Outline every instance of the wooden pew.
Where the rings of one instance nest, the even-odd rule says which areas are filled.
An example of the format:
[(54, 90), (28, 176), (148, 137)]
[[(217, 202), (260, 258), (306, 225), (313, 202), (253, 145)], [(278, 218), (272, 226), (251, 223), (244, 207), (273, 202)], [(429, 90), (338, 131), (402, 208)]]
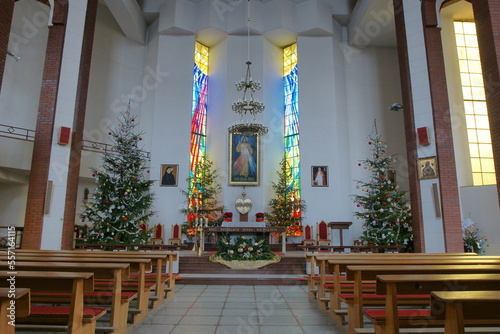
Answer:
[[(441, 256), (445, 257), (450, 256), (455, 257), (459, 256), (470, 257), (477, 257), (477, 253), (364, 253), (366, 254), (354, 253), (328, 254), (321, 253), (306, 253), (306, 262), (309, 263), (310, 269), (310, 274), (304, 277), (308, 282), (308, 284), (310, 291), (310, 295), (315, 297), (318, 292), (318, 286), (321, 286), (320, 281), (321, 275), (326, 276), (326, 263), (330, 258), (337, 259), (342, 257), (355, 258), (360, 257), (364, 258), (369, 257), (392, 256), (415, 257), (426, 257), (430, 256), (432, 257)], [(316, 276), (316, 268), (318, 268), (318, 273)], [(320, 296), (324, 298), (324, 295)]]
[(15, 288), (12, 290), (9, 288), (0, 288), (0, 333), (7, 334), (15, 334), (15, 323), (16, 317), (27, 317), (30, 312), (31, 303), (30, 298), (30, 290), (27, 288)]
[[(366, 316), (375, 323), (375, 334), (383, 333), (390, 334), (399, 333), (400, 324), (407, 325), (411, 324), (415, 325), (419, 320), (421, 327), (430, 327), (438, 323), (430, 317), (430, 310), (426, 309), (406, 310), (399, 312), (397, 302), (398, 294), (429, 294), (434, 291), (442, 291), (446, 290), (457, 291), (492, 290), (496, 291), (500, 290), (500, 274), (411, 274), (407, 275), (381, 275), (377, 276), (376, 293), (386, 295), (386, 309), (370, 309), (363, 311)], [(420, 328), (415, 329), (418, 332)]]
[[(29, 254), (33, 256), (44, 256), (48, 255), (63, 256), (74, 256), (76, 255), (106, 257), (128, 257), (152, 259), (154, 272), (147, 273), (145, 279), (156, 283), (155, 294), (154, 298), (149, 298), (153, 300), (153, 308), (157, 307), (165, 302), (167, 298), (173, 296), (175, 289), (175, 280), (177, 275), (173, 273), (173, 264), (178, 258), (177, 252), (157, 251), (138, 252), (132, 251), (105, 251), (65, 250), (18, 250), (17, 254)], [(137, 275), (135, 273), (132, 278), (137, 279)], [(165, 271), (162, 270), (165, 266)]]
[(72, 334), (95, 334), (96, 321), (106, 313), (106, 309), (102, 308), (84, 308), (83, 297), (85, 293), (91, 293), (94, 289), (93, 273), (79, 272), (61, 272), (45, 271), (41, 272), (27, 271), (0, 271), (0, 287), (9, 287), (11, 283), (7, 280), (14, 277), (16, 287), (23, 288), (29, 288), (31, 292), (41, 292), (45, 291), (54, 292), (71, 292), (72, 296), (71, 303), (69, 308), (63, 307), (31, 306), (30, 315), (24, 318), (16, 317), (16, 327), (20, 328), (20, 323), (34, 323), (38, 329), (44, 328), (43, 324), (62, 325), (67, 326), (67, 333)]
[[(363, 289), (362, 283), (367, 280), (371, 281), (376, 280), (377, 275), (422, 274), (456, 274), (493, 273), (500, 274), (500, 265), (480, 265), (476, 264), (468, 265), (455, 264), (407, 265), (399, 265), (385, 264), (383, 265), (351, 265), (347, 266), (346, 275), (346, 279), (354, 282), (354, 292), (351, 294), (340, 294), (339, 299), (344, 303), (348, 305), (348, 333), (354, 333), (354, 328), (359, 328), (363, 327), (363, 308), (367, 305), (385, 305), (385, 295), (365, 295)], [(402, 296), (398, 296), (398, 305), (428, 305), (430, 296), (425, 294), (421, 295)]]
[[(330, 309), (338, 309), (340, 306), (338, 299), (339, 288), (335, 293), (335, 289), (333, 298), (326, 298), (325, 287), (327, 270), (329, 274), (333, 274), (333, 286), (340, 286), (341, 273), (345, 272), (347, 265), (354, 264), (364, 265), (367, 264), (385, 264), (388, 260), (396, 262), (392, 264), (406, 264), (409, 260), (416, 264), (433, 264), (435, 259), (447, 260), (458, 259), (465, 261), (464, 264), (472, 264), (476, 263), (479, 257), (475, 257), (458, 255), (444, 255), (440, 254), (432, 255), (429, 253), (423, 253), (428, 255), (419, 256), (417, 255), (406, 255), (403, 253), (391, 253), (389, 254), (358, 254), (330, 256), (316, 256), (316, 262), (320, 272), (318, 286), (318, 298), (322, 303), (334, 302), (330, 305)], [(485, 263), (500, 263), (500, 257), (493, 259), (484, 259)]]
[[(137, 297), (137, 293), (128, 293), (122, 292), (122, 281), (129, 277), (129, 263), (83, 263), (61, 262), (42, 262), (16, 261), (16, 269), (27, 271), (48, 271), (46, 270), (65, 272), (93, 272), (95, 280), (104, 279), (113, 281), (113, 285), (110, 292), (106, 291), (96, 291), (84, 294), (84, 299), (85, 303), (94, 304), (102, 304), (110, 306), (110, 323), (109, 327), (100, 327), (100, 329), (110, 333), (117, 334), (125, 333), (127, 328), (127, 318), (130, 301)], [(32, 296), (32, 301), (48, 301), (60, 303), (67, 303), (71, 301), (71, 293), (57, 293), (35, 292)], [(7, 270), (10, 264), (6, 261), (0, 261), (0, 270)]]
[[(436, 291), (431, 293), (431, 317), (438, 319), (444, 319), (444, 334), (465, 334), (465, 329), (464, 322), (477, 326), (496, 325), (500, 325), (500, 291)], [(498, 332), (500, 328), (490, 329), (492, 331)]]
[[(148, 306), (150, 289), (153, 285), (147, 285), (145, 279), (146, 271), (151, 271), (152, 267), (151, 259), (128, 257), (101, 257), (89, 255), (85, 256), (81, 255), (77, 256), (52, 256), (48, 255), (42, 256), (31, 256), (27, 254), (17, 253), (16, 256), (16, 261), (61, 262), (86, 263), (124, 263), (129, 264), (131, 272), (136, 270), (139, 274), (137, 284), (132, 286), (122, 285), (122, 291), (133, 291), (137, 292), (137, 309), (134, 313), (134, 323), (137, 323), (147, 316), (148, 312)], [(106, 290), (110, 288), (109, 284), (99, 289)]]

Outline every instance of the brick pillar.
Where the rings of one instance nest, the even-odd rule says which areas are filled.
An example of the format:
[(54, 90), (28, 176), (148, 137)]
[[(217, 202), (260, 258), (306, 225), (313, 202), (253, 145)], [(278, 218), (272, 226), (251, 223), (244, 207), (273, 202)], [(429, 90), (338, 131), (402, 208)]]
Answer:
[(93, 43), (97, 10), (98, 0), (88, 0), (84, 32), (77, 91), (74, 122), (73, 123), (73, 135), (71, 143), (71, 150), (69, 163), (65, 205), (63, 227), (62, 239), (61, 243), (62, 249), (73, 249), (75, 219), (77, 204), (78, 188), (80, 172), (81, 154), (83, 143), (83, 134), (88, 91)]
[(416, 162), (418, 157), (417, 152), (416, 135), (414, 117), (414, 112), (412, 94), (411, 78), (409, 64), (408, 50), (403, 3), (403, 0), (394, 0), (394, 11), (398, 52), (400, 76), (402, 96), (402, 101), (404, 108), (404, 119), (406, 146), (407, 155), (410, 201), (411, 205), (415, 252), (425, 252), (425, 242), (422, 217), (422, 209), (420, 183), (418, 177), (418, 171), (416, 167)]
[(500, 6), (497, 0), (472, 0), (477, 32), (485, 87), (486, 99), (488, 110), (495, 166), (498, 198), (500, 203), (500, 21)]
[(8, 47), (9, 38), (14, 8), (15, 0), (4, 0), (0, 2), (0, 92), (2, 86), (4, 70)]
[(443, 53), (441, 37), (441, 29), (437, 25), (436, 0), (422, 0), (422, 12), (429, 80), (436, 146), (439, 175), (439, 180), (445, 247), (446, 252), (463, 252), (463, 244), (461, 222), (459, 194), (458, 189), (451, 122)]
[(40, 249), (44, 215), (44, 208), (49, 171), (51, 151), (57, 100), (63, 48), (65, 36), (67, 12), (68, 13), (67, 0), (59, 0), (55, 2), (55, 8), (53, 20), (53, 26), (49, 27), (49, 32), (39, 105), (32, 159), (26, 210), (22, 248), (36, 249)]

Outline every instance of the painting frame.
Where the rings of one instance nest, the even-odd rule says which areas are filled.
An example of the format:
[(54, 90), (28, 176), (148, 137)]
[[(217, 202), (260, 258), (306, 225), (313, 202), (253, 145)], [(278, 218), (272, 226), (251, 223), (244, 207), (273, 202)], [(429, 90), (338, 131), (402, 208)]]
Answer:
[[(260, 136), (256, 134), (249, 136), (239, 133), (233, 133), (229, 132), (228, 159), (228, 184), (231, 186), (256, 186), (260, 185)], [(242, 150), (247, 153), (243, 153)]]
[[(160, 187), (177, 187), (178, 183), (178, 179), (179, 165), (177, 164), (161, 164), (160, 169), (160, 177), (159, 181)], [(166, 176), (166, 172), (168, 168), (172, 168), (171, 174), (174, 178)]]
[(432, 156), (430, 157), (420, 158), (417, 160), (418, 176), (420, 180), (429, 179), (433, 179), (438, 178), (438, 171), (437, 160), (436, 156)]
[[(320, 165), (314, 165), (316, 166), (311, 166), (311, 186), (314, 187), (328, 187), (329, 185), (329, 171), (328, 166)], [(318, 172), (322, 172), (323, 173), (323, 177), (319, 178), (317, 176)]]

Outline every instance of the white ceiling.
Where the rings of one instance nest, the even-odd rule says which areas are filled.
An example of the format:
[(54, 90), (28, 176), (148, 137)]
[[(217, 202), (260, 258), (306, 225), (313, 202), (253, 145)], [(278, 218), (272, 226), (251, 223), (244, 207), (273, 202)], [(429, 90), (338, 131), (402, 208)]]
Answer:
[[(395, 32), (392, 11), (392, 0), (250, 0), (265, 5), (272, 5), (273, 2), (282, 4), (287, 2), (300, 8), (308, 10), (314, 6), (318, 8), (330, 8), (333, 19), (343, 26), (347, 27), (350, 39), (349, 43), (359, 44), (362, 40), (362, 46), (385, 46), (392, 47), (396, 46)], [(200, 11), (207, 9), (207, 2), (212, 0), (100, 0), (100, 4), (107, 5), (127, 37), (145, 44), (145, 31), (147, 26), (158, 17), (160, 9), (167, 1), (178, 1), (196, 5)], [(281, 38), (284, 42), (279, 44), (287, 44), (290, 38), (290, 29), (285, 27), (273, 29), (265, 38), (272, 38), (274, 43)], [(221, 33), (220, 27), (204, 27), (204, 39), (210, 39), (210, 34), (215, 34), (213, 38), (214, 42), (218, 40), (217, 32)], [(217, 0), (220, 6), (239, 6), (243, 0)], [(370, 39), (356, 38), (357, 34), (365, 31), (370, 33)], [(304, 34), (324, 33), (319, 29), (312, 29)], [(389, 14), (389, 21), (380, 21), (380, 17), (384, 17)], [(377, 29), (375, 35), (369, 31), (375, 27)], [(304, 14), (297, 9), (298, 15)], [(215, 2), (209, 2), (213, 8)], [(309, 2), (312, 7), (307, 7)], [(199, 15), (196, 11), (193, 15)], [(323, 14), (319, 12), (318, 17)]]

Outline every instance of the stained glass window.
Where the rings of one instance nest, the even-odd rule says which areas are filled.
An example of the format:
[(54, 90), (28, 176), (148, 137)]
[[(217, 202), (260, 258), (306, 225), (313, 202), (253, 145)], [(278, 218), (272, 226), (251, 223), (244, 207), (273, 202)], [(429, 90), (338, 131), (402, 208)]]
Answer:
[(474, 185), (485, 185), (496, 184), (496, 178), (493, 158), (492, 145), (483, 79), (476, 30), (475, 22), (455, 22), (455, 31), (464, 103), (466, 125), (468, 138)]
[[(196, 178), (195, 174), (197, 165), (206, 153), (206, 129), (207, 107), (208, 70), (209, 48), (197, 42), (195, 46), (194, 63), (193, 86), (193, 101), (192, 110), (191, 133), (190, 158), (190, 182), (192, 183)], [(194, 185), (190, 183), (189, 188), (191, 192)]]
[(300, 199), (300, 163), (299, 140), (299, 121), (298, 98), (298, 75), (297, 52), (297, 43), (283, 49), (284, 57), (284, 97), (285, 101), (284, 106), (284, 126), (285, 148), (285, 155), (287, 162), (291, 169), (293, 186), (297, 189), (296, 197)]

